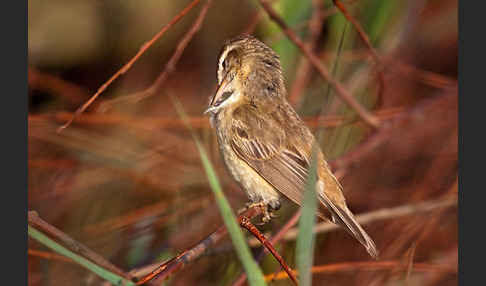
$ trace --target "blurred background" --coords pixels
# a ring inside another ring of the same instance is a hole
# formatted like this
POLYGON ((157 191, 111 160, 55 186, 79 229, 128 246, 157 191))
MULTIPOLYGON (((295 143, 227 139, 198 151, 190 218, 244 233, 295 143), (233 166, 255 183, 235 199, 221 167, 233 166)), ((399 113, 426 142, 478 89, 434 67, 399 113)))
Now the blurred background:
MULTIPOLYGON (((288 25, 312 50, 340 83, 383 124, 376 130, 363 123, 318 74, 298 49, 269 18, 258 1, 212 1, 205 15, 199 14, 207 2, 203 0, 168 30, 122 75, 116 80, 68 127, 60 133, 55 131, 143 46, 192 1, 45 0, 28 2, 29 112, 28 207, 47 221, 126 271, 163 261, 190 247, 216 229, 222 222, 192 137, 179 119, 169 95, 179 99, 210 156, 233 210, 243 207, 247 199, 225 170, 218 152, 215 134, 203 113, 216 86, 217 57, 224 41, 245 32, 252 34, 273 48, 281 57, 290 101, 314 131, 323 130, 321 146, 343 186, 349 207, 357 215, 384 209, 382 217, 370 220, 364 226, 381 251, 380 260, 396 262, 393 267, 375 268, 363 247, 341 229, 316 234, 314 266, 342 265, 313 273, 313 285, 457 285, 457 206, 443 203, 457 198, 458 143, 457 108, 457 0, 345 0, 344 5, 360 24, 380 57, 380 64, 376 63, 354 28, 330 0, 275 0, 270 3, 288 25), (200 30, 191 37, 188 33, 199 18, 200 30), (365 260, 371 263, 366 267, 352 266, 365 260)), ((229 239, 225 239, 167 281, 164 285, 232 285, 243 270, 229 239)), ((103 280, 76 264, 45 255, 51 251, 29 238, 29 285, 101 285, 103 280)), ((286 202, 278 212, 279 217, 259 228, 269 235, 278 231, 299 208, 286 202)), ((295 267, 295 239, 289 237, 275 245, 291 267, 295 267)), ((280 267, 273 257, 267 255, 260 264, 265 275, 280 271, 280 267)), ((274 279, 268 285, 292 285, 288 279, 274 279)), ((256 254, 260 245, 251 244, 256 254)))

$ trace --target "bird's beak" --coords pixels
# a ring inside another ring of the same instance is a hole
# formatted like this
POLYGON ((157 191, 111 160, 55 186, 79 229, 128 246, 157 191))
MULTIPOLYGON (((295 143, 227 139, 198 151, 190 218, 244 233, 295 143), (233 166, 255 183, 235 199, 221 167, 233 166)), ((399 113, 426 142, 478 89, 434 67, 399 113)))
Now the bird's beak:
POLYGON ((231 96, 233 92, 231 81, 228 76, 226 76, 218 87, 217 91, 216 92, 212 98, 208 108, 204 113, 204 114, 217 110, 223 102, 231 96))

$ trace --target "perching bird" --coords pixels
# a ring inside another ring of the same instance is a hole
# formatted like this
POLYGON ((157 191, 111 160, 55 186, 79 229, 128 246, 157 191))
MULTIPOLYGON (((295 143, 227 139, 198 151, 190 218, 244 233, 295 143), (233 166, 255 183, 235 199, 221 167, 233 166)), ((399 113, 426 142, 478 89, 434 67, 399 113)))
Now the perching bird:
MULTIPOLYGON (((220 150, 227 169, 248 195, 252 206, 261 206, 264 211, 263 221, 268 221, 272 212, 280 208, 280 198, 282 194, 296 204, 301 205, 308 175, 313 145, 316 141, 313 135, 288 102, 279 57, 273 50, 252 36, 244 35, 227 41, 222 48, 219 58, 217 75, 219 86, 205 113, 209 113, 211 124, 216 130, 220 150)), ((361 243, 372 257, 377 258, 378 252, 373 241, 358 223, 347 206, 342 191, 342 187, 331 171, 321 151, 317 151, 317 177, 316 190, 319 201, 329 211, 333 222, 342 226, 361 243)), ((326 219, 322 209, 317 212, 319 217, 326 219)))

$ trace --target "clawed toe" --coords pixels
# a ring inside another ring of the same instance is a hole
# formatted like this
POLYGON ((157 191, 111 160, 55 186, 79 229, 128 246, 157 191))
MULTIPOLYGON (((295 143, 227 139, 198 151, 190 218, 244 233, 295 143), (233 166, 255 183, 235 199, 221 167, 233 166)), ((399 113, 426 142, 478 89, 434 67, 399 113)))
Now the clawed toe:
POLYGON ((257 203, 247 202, 244 207, 239 209, 238 212, 239 215, 248 210, 254 207, 262 207, 261 204, 262 203, 257 203))
POLYGON ((237 214, 240 214, 249 209, 255 207, 260 208, 262 212, 262 216, 261 223, 257 224, 258 225, 262 225, 268 223, 272 218, 279 217, 273 213, 269 208, 266 203, 265 203, 261 201, 259 202, 252 202, 246 203, 245 207, 239 210, 237 214))
POLYGON ((264 224, 270 221, 272 217, 271 216, 268 212, 269 211, 264 211, 264 213, 262 217, 262 223, 264 224))

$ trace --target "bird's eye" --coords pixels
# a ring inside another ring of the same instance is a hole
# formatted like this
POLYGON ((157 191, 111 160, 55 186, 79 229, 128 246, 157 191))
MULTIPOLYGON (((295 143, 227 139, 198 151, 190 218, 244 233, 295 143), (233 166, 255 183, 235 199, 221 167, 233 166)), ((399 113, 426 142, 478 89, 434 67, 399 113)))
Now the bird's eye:
POLYGON ((264 59, 263 61, 266 66, 273 67, 274 65, 275 64, 271 61, 267 59, 264 59))

